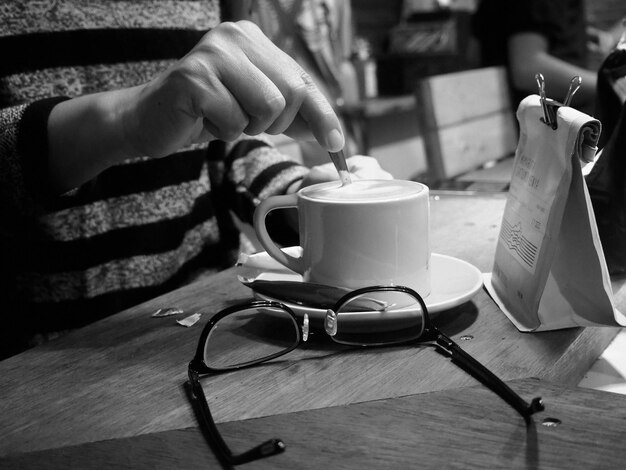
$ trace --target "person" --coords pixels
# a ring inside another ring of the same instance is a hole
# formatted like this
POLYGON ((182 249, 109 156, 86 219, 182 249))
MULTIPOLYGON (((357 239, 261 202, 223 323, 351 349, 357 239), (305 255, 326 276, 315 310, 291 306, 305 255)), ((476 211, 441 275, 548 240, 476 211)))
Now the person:
POLYGON ((482 0, 473 17, 473 31, 480 45, 482 66, 506 65, 509 74, 515 107, 526 95, 539 93, 535 74, 540 73, 544 76, 548 98, 563 101, 573 77, 580 76, 583 81, 572 102, 573 106, 589 114, 593 114, 596 87, 597 71, 589 68, 589 51, 607 53, 618 41, 621 27, 617 26, 610 31, 602 31, 587 24, 584 0, 529 0, 521 2, 503 2, 499 0, 482 0))
MULTIPOLYGON (((231 211, 249 221, 257 203, 267 196, 295 191, 305 185, 338 177, 329 163, 309 170, 271 147, 265 134, 285 133, 297 139, 316 139, 326 150, 337 151, 344 146, 344 135, 332 107, 300 66, 270 42, 253 23, 245 21, 221 23, 219 1, 137 2, 88 2, 51 1, 7 2, 0 11, 0 41, 3 57, 0 67, 0 193, 2 217, 0 271, 4 309, 0 351, 5 357, 68 329, 79 327, 182 285, 199 270, 232 266, 231 252, 238 250, 239 236, 229 216, 231 211)), ((373 159, 360 156, 348 162, 355 176, 390 178, 373 159)), ((278 216, 274 222, 279 232, 293 234, 278 216)))

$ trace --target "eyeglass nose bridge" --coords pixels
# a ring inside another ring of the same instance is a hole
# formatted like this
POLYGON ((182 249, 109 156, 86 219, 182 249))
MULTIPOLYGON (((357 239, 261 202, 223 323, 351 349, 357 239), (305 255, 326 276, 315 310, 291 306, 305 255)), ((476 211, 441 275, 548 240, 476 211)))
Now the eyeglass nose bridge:
POLYGON ((303 319, 303 323, 301 329, 302 339, 305 343, 308 339, 310 331, 310 324, 309 317, 307 313, 305 313, 303 319))
POLYGON ((327 309, 324 325, 325 330, 328 335, 332 337, 337 334, 337 314, 331 309, 327 309))

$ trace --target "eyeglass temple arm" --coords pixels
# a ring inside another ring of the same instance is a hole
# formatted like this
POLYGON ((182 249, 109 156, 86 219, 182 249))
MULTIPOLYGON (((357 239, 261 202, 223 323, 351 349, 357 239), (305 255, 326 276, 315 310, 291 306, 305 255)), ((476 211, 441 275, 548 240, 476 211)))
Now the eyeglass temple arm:
POLYGON ((531 415, 537 412, 545 410, 541 397, 533 398, 530 404, 528 403, 493 373, 461 348, 453 341, 441 332, 437 331, 436 344, 443 350, 444 354, 450 357, 452 361, 497 394, 511 406, 520 413, 527 423, 529 423, 531 415))
POLYGON ((200 410, 211 437, 217 446, 222 458, 232 465, 237 465, 242 464, 281 453, 285 450, 285 445, 283 441, 279 439, 270 439, 255 447, 241 454, 234 454, 225 442, 218 430, 209 408, 204 392, 199 382, 197 373, 190 370, 189 375, 192 395, 200 401, 200 410))
POLYGON ((285 450, 285 445, 281 439, 271 439, 243 453, 237 455, 233 455, 231 462, 232 464, 237 465, 246 463, 275 455, 281 453, 285 450))

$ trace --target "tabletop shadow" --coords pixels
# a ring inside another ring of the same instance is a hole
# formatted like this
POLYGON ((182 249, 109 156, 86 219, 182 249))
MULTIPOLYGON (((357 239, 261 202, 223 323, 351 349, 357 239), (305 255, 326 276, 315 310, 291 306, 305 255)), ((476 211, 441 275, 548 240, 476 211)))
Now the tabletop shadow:
POLYGON ((432 315, 432 322, 443 332, 449 336, 453 336, 467 330, 477 320, 478 314, 478 308, 471 300, 456 307, 442 311, 432 315))

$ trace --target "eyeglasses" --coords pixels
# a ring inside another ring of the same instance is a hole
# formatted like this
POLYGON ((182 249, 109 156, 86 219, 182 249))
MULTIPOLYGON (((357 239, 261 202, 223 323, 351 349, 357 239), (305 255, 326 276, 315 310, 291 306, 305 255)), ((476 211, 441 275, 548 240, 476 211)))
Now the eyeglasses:
MULTIPOLYGON (((212 444, 220 459, 234 466, 283 452, 286 445, 279 439, 269 440, 241 454, 233 453, 218 431, 199 380, 201 376, 224 373, 256 365, 287 354, 309 338, 309 321, 306 313, 300 323, 289 306, 273 301, 252 301, 224 309, 211 318, 201 333, 195 356, 187 368, 193 399, 197 400, 201 416, 212 444)), ((326 313, 324 329, 336 343, 357 346, 379 346, 415 342, 432 346, 501 397, 529 423, 531 415, 544 409, 541 397, 534 398, 529 404, 483 365, 468 354, 433 325, 422 297, 412 289, 399 286, 375 286, 356 290, 345 295, 326 313)))

